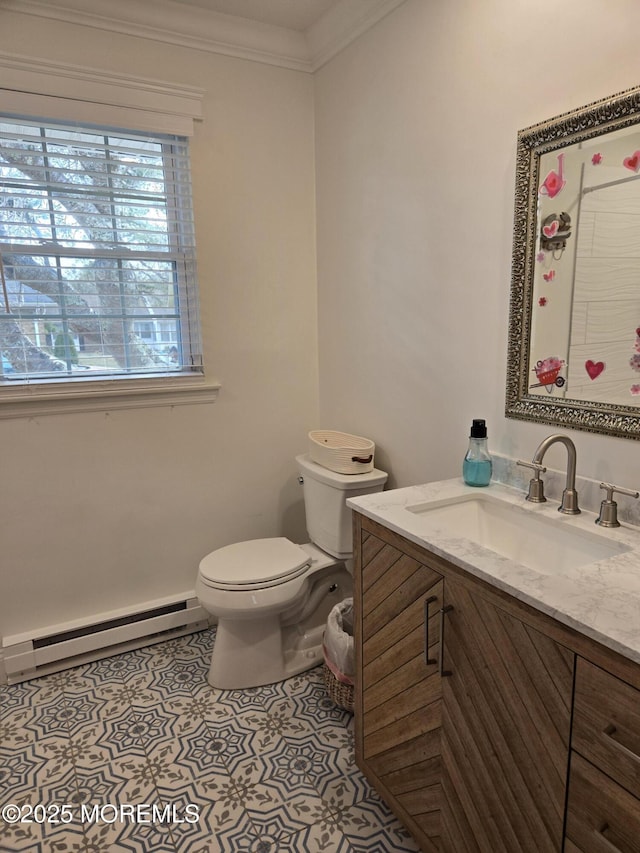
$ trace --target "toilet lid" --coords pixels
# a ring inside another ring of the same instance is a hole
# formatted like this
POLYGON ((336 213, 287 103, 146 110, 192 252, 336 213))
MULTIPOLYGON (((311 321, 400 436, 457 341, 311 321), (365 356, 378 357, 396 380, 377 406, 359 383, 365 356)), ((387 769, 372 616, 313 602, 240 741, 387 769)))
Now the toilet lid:
POLYGON ((200 576, 210 584, 224 588, 269 585, 275 582, 281 583, 302 574, 312 560, 304 550, 284 537, 244 541, 220 548, 204 557, 200 564, 200 576))

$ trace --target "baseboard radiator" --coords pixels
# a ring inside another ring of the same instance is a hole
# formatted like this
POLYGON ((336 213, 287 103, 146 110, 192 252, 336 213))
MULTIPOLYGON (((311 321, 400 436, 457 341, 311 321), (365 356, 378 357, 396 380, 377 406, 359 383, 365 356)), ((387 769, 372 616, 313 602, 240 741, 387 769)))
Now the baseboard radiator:
POLYGON ((177 600, 163 600, 159 602, 149 602, 134 611, 130 610, 96 616, 85 624, 58 625, 49 632, 38 631, 31 637, 27 634, 4 638, 0 652, 0 683, 13 684, 141 647, 158 643, 171 638, 202 630, 209 625, 209 616, 195 597, 183 597, 177 600))

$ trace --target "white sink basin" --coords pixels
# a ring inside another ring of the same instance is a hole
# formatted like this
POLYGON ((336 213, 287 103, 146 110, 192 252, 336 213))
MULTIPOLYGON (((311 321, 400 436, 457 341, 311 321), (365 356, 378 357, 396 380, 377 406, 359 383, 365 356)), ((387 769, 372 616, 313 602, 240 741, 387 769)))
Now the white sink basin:
POLYGON ((581 528, 570 526, 570 517, 559 515, 555 517, 544 516, 486 494, 468 495, 447 501, 429 502, 406 507, 408 511, 419 515, 425 521, 424 535, 432 534, 448 538, 463 538, 527 567, 546 574, 557 574, 612 557, 630 550, 627 546, 581 528))

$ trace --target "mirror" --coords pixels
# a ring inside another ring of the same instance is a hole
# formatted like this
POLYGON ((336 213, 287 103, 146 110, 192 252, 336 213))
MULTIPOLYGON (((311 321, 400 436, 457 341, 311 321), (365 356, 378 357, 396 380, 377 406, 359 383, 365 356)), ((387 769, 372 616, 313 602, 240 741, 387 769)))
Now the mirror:
POLYGON ((505 416, 640 440, 640 86, 518 132, 506 402, 505 416))

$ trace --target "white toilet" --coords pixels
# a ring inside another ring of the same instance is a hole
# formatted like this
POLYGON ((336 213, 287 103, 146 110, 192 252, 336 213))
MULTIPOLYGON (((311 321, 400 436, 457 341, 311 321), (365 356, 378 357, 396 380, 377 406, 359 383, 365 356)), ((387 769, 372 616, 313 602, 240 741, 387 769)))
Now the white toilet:
POLYGON ((311 543, 298 546, 285 538, 258 539, 232 544, 206 555, 200 563, 196 585, 196 594, 202 606, 217 619, 217 629, 208 681, 214 687, 226 689, 247 688, 280 681, 316 665, 322 660, 322 637, 328 614, 334 605, 352 594, 352 545, 351 512, 345 503, 348 497, 382 491, 388 474, 375 469, 367 473, 349 475, 336 473, 315 463, 306 455, 296 456, 304 496, 307 528, 311 543))

